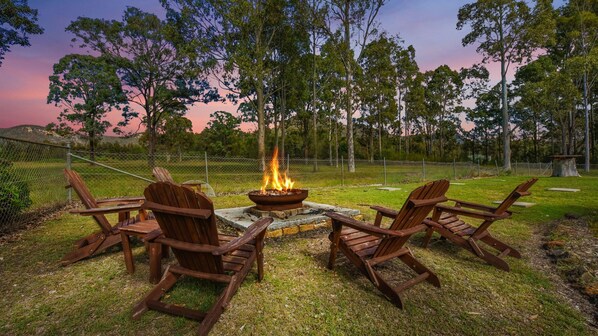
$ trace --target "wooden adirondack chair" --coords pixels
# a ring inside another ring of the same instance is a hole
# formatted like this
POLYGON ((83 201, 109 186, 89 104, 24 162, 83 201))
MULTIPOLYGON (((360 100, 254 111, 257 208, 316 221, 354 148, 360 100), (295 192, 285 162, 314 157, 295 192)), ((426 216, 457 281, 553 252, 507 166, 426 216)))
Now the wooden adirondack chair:
POLYGON ((333 268, 339 247, 350 261, 383 293, 399 308, 403 308, 400 293, 406 289, 424 280, 439 288, 441 286, 439 280, 433 272, 417 261, 405 244, 413 234, 425 230, 427 226, 422 223, 436 204, 447 200, 444 195, 448 189, 450 183, 446 180, 440 180, 426 184, 416 189, 410 194, 400 211, 396 211, 378 206, 371 207, 378 212, 373 225, 356 220, 344 215, 331 212, 325 214, 332 219, 333 231, 329 237, 332 242, 328 265, 329 270, 333 268), (398 258, 417 273, 416 277, 393 287, 376 271, 374 266, 394 258, 398 258), (383 216, 394 219, 388 229, 380 227, 383 216))
POLYGON ((198 193, 187 187, 165 182, 156 182, 147 187, 145 191, 146 202, 144 207, 153 211, 164 235, 153 240, 170 247, 180 265, 169 265, 162 279, 150 293, 134 307, 133 318, 137 318, 148 309, 152 309, 201 321, 198 334, 204 335, 209 332, 250 270, 253 264, 257 259, 258 282, 263 279, 263 244, 267 227, 272 222, 272 218, 262 218, 249 227, 243 236, 237 237, 218 234, 212 202, 203 193, 198 193), (160 302, 161 297, 173 286, 181 275, 228 284, 209 311, 203 312, 180 306, 160 302))
POLYGON ((151 219, 144 210, 141 209, 141 202, 145 199, 141 197, 114 198, 110 199, 98 200, 94 198, 79 174, 72 170, 64 169, 64 174, 68 182, 68 186, 74 189, 86 209, 84 210, 74 210, 70 213, 77 213, 83 215, 92 216, 96 223, 100 226, 101 230, 78 240, 74 245, 75 250, 67 254, 62 258, 61 262, 63 266, 67 265, 96 254, 121 243, 121 236, 119 230, 122 227, 142 220, 151 219), (118 213, 118 222, 114 225, 111 224, 105 215, 111 213, 118 213), (139 214, 134 217, 130 217, 130 211, 139 210, 139 214), (113 205, 106 207, 100 207, 106 205, 113 205))
POLYGON ((436 206, 431 221, 426 221, 429 227, 424 238, 423 247, 427 247, 433 233, 437 232, 454 243, 462 247, 494 266, 505 271, 509 271, 510 267, 502 258, 507 255, 517 258, 521 258, 520 252, 495 238, 488 231, 491 224, 498 220, 509 218, 512 214, 509 208, 522 196, 531 195, 528 191, 538 178, 533 178, 518 185, 497 208, 460 200, 450 199, 455 202, 454 206, 440 204, 436 206), (475 219, 479 219, 483 221, 477 228, 463 221, 460 216, 469 217, 475 219), (481 247, 479 243, 480 241, 499 251, 497 255, 481 247))

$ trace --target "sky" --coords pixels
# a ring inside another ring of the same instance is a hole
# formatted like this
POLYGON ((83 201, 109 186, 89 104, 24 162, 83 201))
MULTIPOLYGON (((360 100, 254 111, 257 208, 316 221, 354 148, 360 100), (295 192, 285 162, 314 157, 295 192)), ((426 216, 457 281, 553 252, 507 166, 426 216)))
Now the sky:
MULTIPOLYGON (((60 112, 60 108, 46 103, 49 85, 48 77, 52 74, 52 67, 63 56, 72 53, 83 53, 84 51, 72 45, 71 40, 74 36, 64 30, 69 23, 81 16, 108 19, 121 19, 123 12, 128 5, 163 16, 164 11, 157 0, 29 0, 29 6, 38 10, 38 24, 45 30, 44 34, 30 36, 30 47, 12 46, 0 67, 0 129, 25 124, 44 125, 55 121, 60 112)), ((475 46, 462 47, 461 39, 468 32, 456 30, 458 8, 472 0, 389 0, 379 13, 380 29, 392 35, 400 35, 407 45, 414 45, 416 52, 416 59, 421 71, 430 70, 445 64, 456 70, 481 62, 481 56, 475 52, 475 46)), ((205 128, 211 113, 220 110, 235 112, 238 107, 230 103, 211 103, 191 106, 186 116, 192 121, 194 132, 200 132, 205 128)), ((500 76, 497 64, 490 64, 488 68, 493 82, 498 82, 500 76)), ((119 113, 115 110, 108 118, 114 125, 118 122, 119 113)), ((136 128, 137 122, 132 127, 136 128)))

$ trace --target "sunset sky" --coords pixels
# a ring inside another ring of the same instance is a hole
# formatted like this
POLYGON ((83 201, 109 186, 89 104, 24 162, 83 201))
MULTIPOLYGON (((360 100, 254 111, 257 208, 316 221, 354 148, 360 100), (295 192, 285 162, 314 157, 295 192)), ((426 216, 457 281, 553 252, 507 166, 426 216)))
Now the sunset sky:
MULTIPOLYGON (((56 120, 60 109, 51 104, 46 104, 49 83, 48 78, 52 73, 53 64, 66 54, 84 52, 80 49, 70 45, 73 35, 64 31, 65 27, 79 16, 109 19, 121 19, 125 7, 131 6, 163 16, 164 11, 157 0, 104 0, 100 1, 62 0, 58 1, 30 0, 28 5, 39 10, 38 22, 45 30, 44 34, 30 37, 31 47, 13 46, 0 67, 0 129, 23 124, 45 125, 56 120)), ((460 40, 467 32, 456 30, 457 13, 459 8, 470 1, 464 0, 390 0, 382 9, 379 16, 382 29, 393 35, 398 34, 404 39, 406 44, 413 44, 416 50, 416 58, 421 70, 429 70, 445 64, 456 70, 480 62, 481 56, 476 53, 474 46, 463 47, 460 40)), ((194 132, 199 132, 205 128, 210 114, 218 110, 233 112, 238 108, 230 103, 213 103, 208 105, 196 105, 191 107, 186 117, 192 120, 194 132)), ((493 81, 497 82, 500 77, 497 65, 490 64, 489 68, 493 81)), ((115 111, 109 118, 114 124, 118 121, 119 113, 115 111)))

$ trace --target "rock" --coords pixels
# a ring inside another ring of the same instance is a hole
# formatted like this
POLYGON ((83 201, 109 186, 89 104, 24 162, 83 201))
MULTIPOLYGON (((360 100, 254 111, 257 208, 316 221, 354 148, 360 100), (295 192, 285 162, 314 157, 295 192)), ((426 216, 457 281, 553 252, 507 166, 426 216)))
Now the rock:
POLYGON ((584 293, 590 296, 598 296, 598 282, 595 282, 585 287, 584 288, 584 293))
POLYGON ((549 241, 543 244, 543 248, 547 250, 551 250, 557 248, 563 247, 565 243, 564 241, 558 240, 552 240, 554 241, 549 241))
POLYGON ((547 251, 547 255, 551 257, 557 259, 561 259, 566 258, 570 255, 569 254, 568 252, 561 249, 556 249, 552 250, 547 251))

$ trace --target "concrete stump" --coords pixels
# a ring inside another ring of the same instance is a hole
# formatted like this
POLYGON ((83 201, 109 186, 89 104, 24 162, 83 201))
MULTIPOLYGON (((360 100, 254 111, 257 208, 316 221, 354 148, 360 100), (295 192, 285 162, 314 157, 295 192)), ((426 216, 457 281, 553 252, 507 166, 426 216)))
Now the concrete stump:
POLYGON ((553 168, 552 173, 552 177, 562 177, 573 176, 577 177, 580 176, 577 171, 576 164, 576 158, 582 155, 556 155, 552 156, 553 168))

